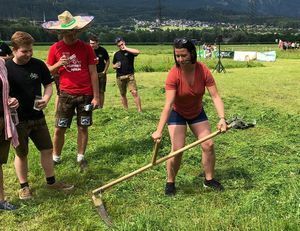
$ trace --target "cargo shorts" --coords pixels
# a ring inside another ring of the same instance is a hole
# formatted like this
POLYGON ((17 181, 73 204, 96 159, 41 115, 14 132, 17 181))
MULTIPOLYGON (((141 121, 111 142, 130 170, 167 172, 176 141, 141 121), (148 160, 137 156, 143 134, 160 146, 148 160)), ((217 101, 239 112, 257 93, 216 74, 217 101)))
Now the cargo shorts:
POLYGON ((99 87, 99 91, 100 93, 104 93, 106 90, 107 75, 101 72, 102 73, 98 73, 99 87))
POLYGON ((61 128, 70 128, 72 120, 73 117, 75 113, 75 108, 76 110, 77 122, 77 126, 86 127, 91 126, 92 124, 92 111, 86 111, 84 110, 84 106, 91 103, 93 96, 87 95, 71 95, 63 91, 60 91, 60 95, 59 95, 57 108, 56 115, 56 121, 55 126, 61 128))
POLYGON ((29 138, 30 138, 39 151, 48 150, 48 149, 52 149, 53 147, 48 127, 45 119, 44 117, 39 119, 33 120, 20 121, 18 125, 16 126, 18 134, 20 145, 15 148, 17 156, 24 156, 28 155, 28 150, 29 138))
POLYGON ((127 91, 127 86, 130 92, 134 90, 135 91, 137 91, 137 87, 134 74, 128 74, 130 75, 126 75, 117 77, 117 84, 121 95, 124 96, 126 95, 127 91))

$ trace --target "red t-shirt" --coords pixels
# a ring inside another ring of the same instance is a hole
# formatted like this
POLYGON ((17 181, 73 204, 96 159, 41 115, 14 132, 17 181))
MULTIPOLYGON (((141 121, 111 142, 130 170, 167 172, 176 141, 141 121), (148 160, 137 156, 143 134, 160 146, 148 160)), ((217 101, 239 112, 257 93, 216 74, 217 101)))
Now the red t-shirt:
POLYGON ((66 45, 63 40, 61 40, 51 46, 48 54, 47 63, 52 66, 64 55, 69 58, 69 62, 67 65, 60 67, 58 71, 59 77, 59 87, 61 91, 65 91, 69 94, 76 95, 93 95, 93 91, 92 87, 91 78, 89 71, 89 65, 96 64, 96 57, 94 52, 91 46, 79 40, 74 44, 70 45, 66 45))
POLYGON ((173 110, 174 110, 187 119, 193 119, 198 116, 202 109, 202 99, 205 92, 205 87, 214 86, 215 82, 212 75, 210 70, 203 64, 197 61, 195 69, 195 77, 193 86, 190 86, 185 79, 183 75, 182 70, 178 67, 174 66, 169 72, 166 82, 165 90, 176 90, 176 94, 175 99, 173 106, 173 110))

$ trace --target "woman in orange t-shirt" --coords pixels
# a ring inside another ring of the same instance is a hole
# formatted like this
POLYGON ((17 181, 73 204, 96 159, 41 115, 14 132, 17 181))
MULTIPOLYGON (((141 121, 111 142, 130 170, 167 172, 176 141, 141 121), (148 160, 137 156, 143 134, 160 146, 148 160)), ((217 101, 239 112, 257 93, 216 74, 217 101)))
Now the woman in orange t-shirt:
MULTIPOLYGON (((166 98, 165 105, 161 114, 160 120, 156 131, 152 134, 152 138, 156 140, 161 138, 164 126, 167 122, 172 145, 172 152, 184 147, 187 128, 187 124, 195 136, 199 139, 203 138, 211 133, 210 125, 202 105, 202 99, 206 88, 211 96, 220 120, 217 126, 222 132, 226 132, 226 126, 224 108, 223 102, 218 93, 216 85, 211 73, 205 65, 197 61, 196 48, 192 41, 184 38, 174 39, 173 49, 174 53, 175 64, 170 71, 167 78, 165 87, 166 91, 166 98)), ((202 151, 202 162, 205 174, 203 186, 216 190, 221 191, 225 189, 214 177, 215 155, 213 143, 211 139, 201 143, 202 151)), ((182 158, 181 154, 167 160, 167 181, 165 189, 165 194, 171 196, 176 194, 175 182, 175 178, 179 170, 182 158)))

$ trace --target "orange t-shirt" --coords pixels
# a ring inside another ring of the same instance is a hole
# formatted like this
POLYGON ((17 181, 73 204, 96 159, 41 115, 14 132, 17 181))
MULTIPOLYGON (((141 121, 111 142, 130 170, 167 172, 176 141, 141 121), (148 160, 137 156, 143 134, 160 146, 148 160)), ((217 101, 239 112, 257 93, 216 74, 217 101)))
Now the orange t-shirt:
POLYGON ((195 69, 195 76, 194 83, 191 87, 186 81, 180 68, 175 66, 170 70, 167 78, 166 83, 165 90, 176 90, 176 94, 173 109, 174 110, 185 118, 188 119, 193 119, 198 116, 202 109, 202 99, 205 92, 205 87, 214 86, 215 82, 211 73, 207 66, 202 63, 198 62, 197 61, 195 69))

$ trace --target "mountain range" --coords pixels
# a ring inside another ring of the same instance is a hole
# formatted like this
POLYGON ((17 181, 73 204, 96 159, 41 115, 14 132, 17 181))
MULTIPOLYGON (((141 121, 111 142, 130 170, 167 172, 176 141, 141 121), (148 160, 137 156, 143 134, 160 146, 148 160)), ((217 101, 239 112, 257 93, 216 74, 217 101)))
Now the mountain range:
POLYGON ((162 19, 166 18, 171 19, 183 19, 205 21, 224 22, 229 21, 238 22, 242 19, 251 19, 255 21, 256 17, 262 18, 266 17, 283 17, 287 18, 300 19, 300 0, 189 0, 185 1, 181 0, 132 0, 128 1, 120 0, 86 0, 84 1, 72 0, 0 0, 1 10, 0 15, 0 19, 16 19, 21 17, 25 17, 30 19, 40 21, 45 20, 56 20, 58 14, 68 9, 72 14, 94 15, 97 23, 104 25, 119 25, 135 18, 141 20, 154 20, 158 18, 162 19))

